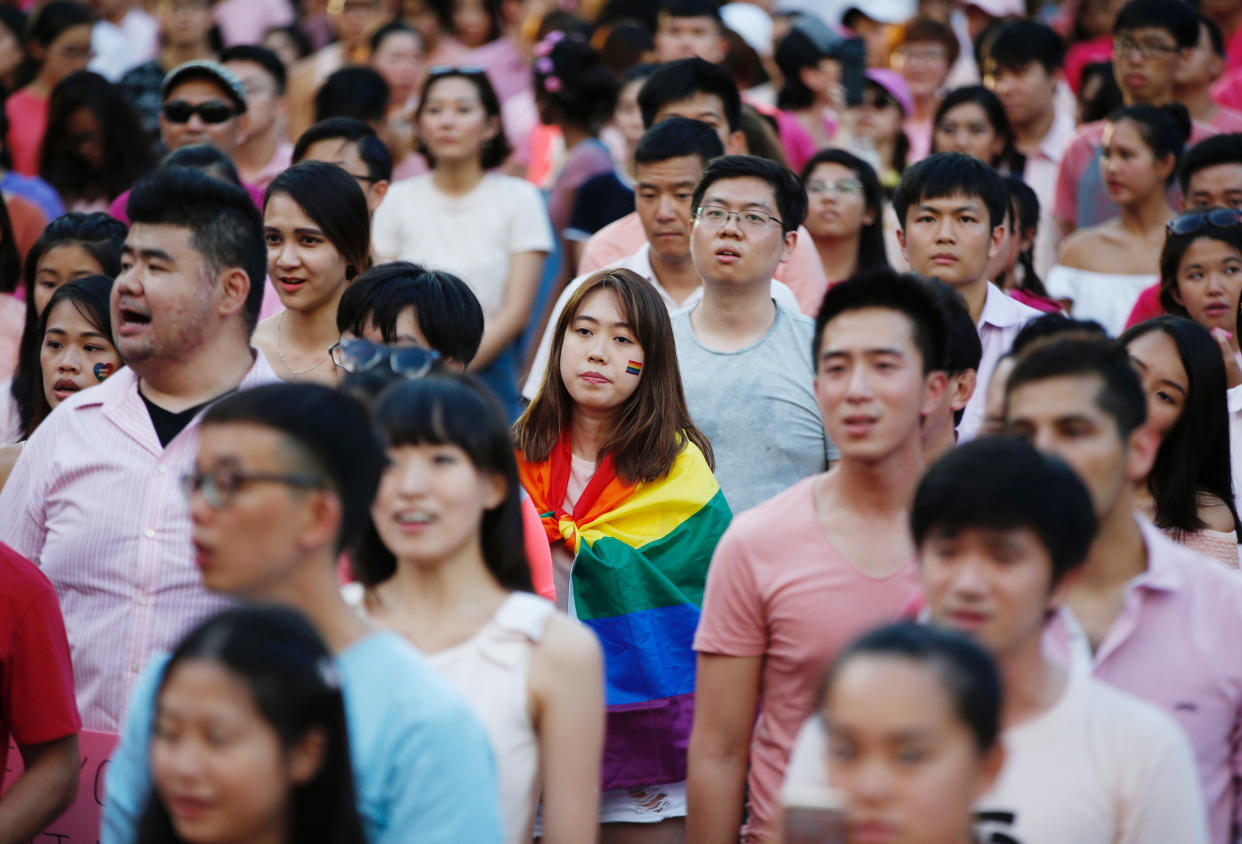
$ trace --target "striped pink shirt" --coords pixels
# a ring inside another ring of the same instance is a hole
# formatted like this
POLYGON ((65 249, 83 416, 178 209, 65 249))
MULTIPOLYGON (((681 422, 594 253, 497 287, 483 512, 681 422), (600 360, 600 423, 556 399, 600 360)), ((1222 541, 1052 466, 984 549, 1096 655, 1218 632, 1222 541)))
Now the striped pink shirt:
MULTIPOLYGON (((103 384, 69 397, 44 421, 28 441, 0 498, 0 540, 40 566, 58 592, 71 649, 78 705, 85 729, 118 733, 128 693, 153 653, 170 649, 196 623, 226 604, 203 589, 193 557, 189 508, 179 488, 179 476, 192 470, 198 447, 201 413, 165 449, 160 443, 138 388, 138 375, 124 367, 103 384)), ((278 380, 262 355, 255 354, 255 362, 240 384, 242 390, 278 380)))

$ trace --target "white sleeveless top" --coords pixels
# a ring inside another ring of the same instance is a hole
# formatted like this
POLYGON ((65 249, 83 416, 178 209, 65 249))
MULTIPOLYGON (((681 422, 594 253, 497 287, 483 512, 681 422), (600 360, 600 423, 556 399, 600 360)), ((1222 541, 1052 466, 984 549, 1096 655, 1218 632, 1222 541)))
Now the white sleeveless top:
POLYGON ((1102 273, 1056 264, 1043 281, 1049 296, 1058 299, 1071 299, 1073 303, 1071 314, 1074 318, 1097 320, 1114 338, 1123 332, 1128 318, 1140 294, 1159 279, 1158 275, 1139 275, 1102 273))
POLYGON ((463 694, 487 731, 493 747, 500 784, 500 800, 508 844, 531 841, 535 812, 540 797, 541 769, 538 741, 530 716, 528 685, 531 656, 534 647, 541 639, 556 608, 551 602, 532 594, 515 592, 508 597, 489 622, 470 639, 449 649, 426 655, 431 664, 463 694))

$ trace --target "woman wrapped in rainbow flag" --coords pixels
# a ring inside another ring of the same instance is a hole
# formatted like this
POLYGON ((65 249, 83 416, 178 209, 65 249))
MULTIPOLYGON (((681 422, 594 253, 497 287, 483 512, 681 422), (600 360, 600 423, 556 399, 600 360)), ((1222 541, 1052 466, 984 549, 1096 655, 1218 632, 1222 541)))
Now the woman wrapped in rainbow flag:
POLYGON ((683 393, 671 325, 661 297, 648 282, 629 270, 602 271, 588 278, 569 301, 558 322, 548 367, 540 391, 514 428, 520 479, 541 515, 551 545, 559 604, 597 633, 604 651, 608 710, 601 822, 636 820, 682 822, 687 747, 693 716, 695 656, 692 646, 711 554, 732 516, 712 472, 712 447, 690 419, 683 393), (650 803, 658 803, 660 816, 651 816, 650 803))

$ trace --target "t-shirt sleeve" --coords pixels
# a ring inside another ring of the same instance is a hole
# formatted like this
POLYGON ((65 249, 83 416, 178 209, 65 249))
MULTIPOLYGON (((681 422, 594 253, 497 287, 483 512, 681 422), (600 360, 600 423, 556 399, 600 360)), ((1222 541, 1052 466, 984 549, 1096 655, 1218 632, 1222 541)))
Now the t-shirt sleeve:
POLYGON ((701 617, 694 641, 695 651, 726 656, 747 657, 763 655, 767 646, 767 633, 763 599, 756 581, 744 538, 745 522, 736 521, 726 531, 716 549, 708 573, 701 617))
POLYGON ((120 738, 109 760, 105 780, 105 798, 102 814, 100 844, 133 844, 137 837, 138 827, 152 790, 148 761, 157 690, 168 659, 165 654, 152 660, 139 679, 130 695, 120 738))
POLYGON ((1054 199, 1054 213, 1058 220, 1077 226, 1077 195, 1078 185, 1092 152, 1092 147, 1088 138, 1080 134, 1072 140, 1063 157, 1059 168, 1054 199))
POLYGON ((464 841, 485 844, 501 844, 504 840, 499 808, 498 780, 489 740, 482 727, 463 706, 457 718, 442 717, 431 720, 401 737, 389 757, 392 763, 389 777, 393 786, 384 830, 372 844, 407 844, 412 840, 427 844, 459 844, 464 841))
POLYGON ((46 540, 46 496, 45 485, 48 479, 51 454, 52 420, 47 420, 28 440, 0 494, 0 513, 5 514, 0 520, 0 541, 37 566, 46 540))
POLYGON ((547 209, 542 197, 534 186, 522 180, 512 178, 508 200, 510 204, 509 217, 511 221, 507 241, 505 245, 509 254, 532 251, 550 252, 553 247, 553 235, 547 209))
POLYGON ((55 593, 50 584, 40 576, 42 586, 16 618, 10 620, 12 649, 0 671, 0 686, 5 694, 0 706, 14 741, 20 746, 44 743, 75 734, 82 727, 75 700, 72 664, 64 625, 55 593))
POLYGON ((1116 761, 1126 767, 1130 781, 1122 800, 1123 816, 1117 844, 1145 844, 1158 841, 1176 841, 1180 844, 1207 844, 1209 838, 1207 817, 1197 769, 1189 743, 1179 726, 1161 712, 1151 712, 1153 728, 1148 730, 1148 739, 1131 750, 1139 758, 1116 761))

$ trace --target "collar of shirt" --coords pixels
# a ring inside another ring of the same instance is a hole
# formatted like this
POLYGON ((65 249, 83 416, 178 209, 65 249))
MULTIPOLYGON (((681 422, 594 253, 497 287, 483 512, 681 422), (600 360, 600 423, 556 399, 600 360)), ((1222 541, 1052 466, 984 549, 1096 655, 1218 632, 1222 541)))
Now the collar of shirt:
POLYGON ((686 298, 685 302, 677 303, 660 283, 651 264, 650 257, 650 245, 648 241, 636 252, 615 264, 614 268, 621 268, 628 269, 640 275, 652 284, 660 295, 671 314, 698 303, 702 299, 703 289, 702 284, 686 298))
POLYGON ((984 305, 980 318, 980 327, 986 325, 998 328, 1007 328, 1017 326, 1024 322, 1026 307, 1012 299, 993 283, 989 281, 984 305))
POLYGON ((1052 162, 1059 162, 1071 142, 1075 137, 1077 128, 1072 117, 1058 108, 1054 114, 1053 122, 1044 138, 1039 145, 1036 151, 1038 155, 1052 162))

